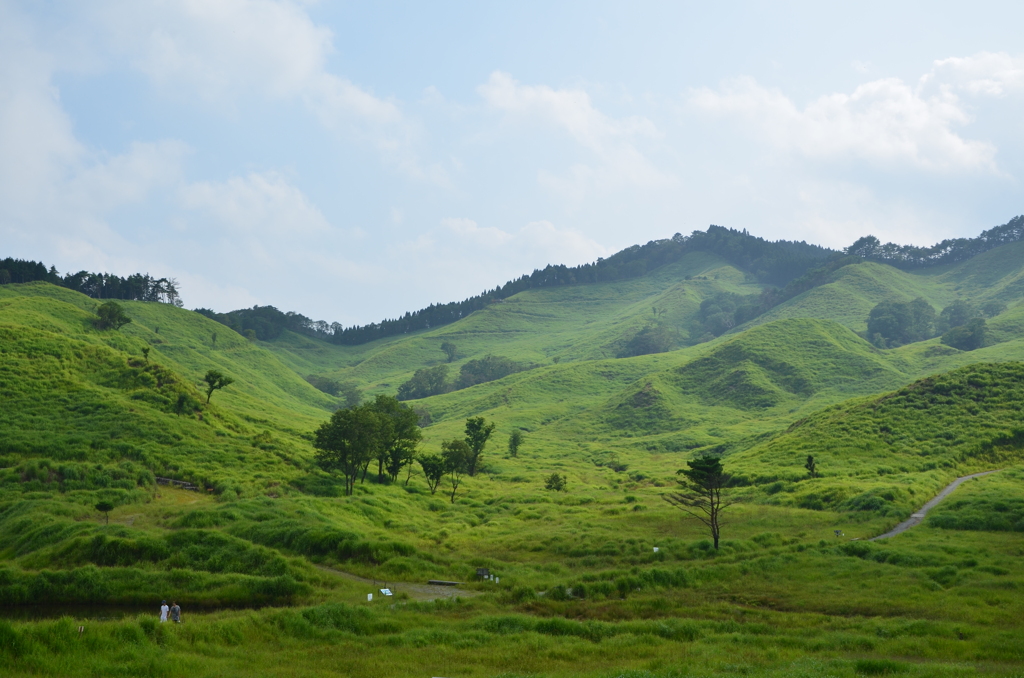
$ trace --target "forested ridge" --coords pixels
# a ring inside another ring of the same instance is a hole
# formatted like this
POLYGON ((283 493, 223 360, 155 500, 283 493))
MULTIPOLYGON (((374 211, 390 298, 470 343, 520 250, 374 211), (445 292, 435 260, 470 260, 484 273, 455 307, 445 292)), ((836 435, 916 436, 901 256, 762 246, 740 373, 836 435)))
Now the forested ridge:
POLYGON ((891 243, 882 244, 875 236, 866 236, 842 251, 795 241, 771 241, 750 235, 747 231, 712 225, 707 230, 631 246, 609 257, 574 267, 551 265, 459 302, 436 304, 395 318, 360 326, 345 327, 336 322, 315 321, 299 313, 285 312, 269 306, 218 313, 208 309, 196 310, 244 334, 251 330, 255 338, 272 341, 285 329, 344 345, 357 345, 384 338, 453 323, 475 311, 529 289, 607 282, 637 278, 675 261, 692 252, 705 252, 717 255, 770 287, 760 300, 745 305, 735 323, 740 324, 801 293, 828 281, 835 270, 845 265, 867 259, 906 269, 960 262, 1004 244, 1024 240, 1024 216, 1017 216, 1005 224, 985 231, 975 238, 947 239, 931 247, 902 246, 891 243))
POLYGON ((134 274, 124 278, 108 273, 92 273, 85 270, 63 276, 52 266, 48 268, 41 262, 9 258, 0 260, 0 284, 23 283, 43 281, 79 292, 93 298, 147 301, 167 303, 181 307, 182 303, 177 288, 177 282, 173 279, 152 277, 148 274, 134 274))
POLYGON ((984 231, 977 238, 961 238, 944 240, 931 247, 920 247, 890 243, 883 244, 874 236, 863 237, 846 249, 846 253, 863 258, 888 264, 901 269, 910 269, 938 265, 959 263, 999 246, 1024 240, 1024 215, 1019 215, 1003 225, 984 231))
MULTIPOLYGON (((706 230, 629 247, 609 257, 578 266, 550 265, 465 300, 431 305, 396 318, 360 326, 345 327, 339 323, 312 319, 296 312, 284 312, 272 306, 259 306, 222 313, 200 307, 197 311, 243 334, 262 340, 274 340, 285 329, 341 345, 358 345, 380 339, 453 323, 475 311, 529 289, 609 282, 640 277, 695 251, 716 254, 769 287, 759 299, 739 305, 733 324, 740 324, 805 291, 828 281, 835 270, 855 261, 869 260, 909 269, 961 262, 1001 245, 1024 240, 1024 214, 971 238, 946 239, 929 248, 880 242, 875 236, 862 237, 842 252, 804 242, 764 240, 744 231, 713 225, 706 230)), ((175 280, 139 274, 121 278, 115 275, 82 271, 64 276, 39 262, 8 258, 0 261, 0 284, 44 280, 97 298, 157 301, 181 305, 175 280)))
POLYGON ((575 267, 551 265, 459 302, 432 305, 396 318, 361 326, 345 327, 338 323, 316 321, 297 313, 281 311, 271 306, 216 313, 208 309, 196 310, 242 333, 251 329, 260 340, 273 340, 285 329, 321 338, 335 344, 356 345, 384 338, 453 323, 475 311, 529 289, 596 283, 637 278, 675 261, 692 252, 707 252, 715 254, 767 284, 782 286, 833 258, 841 256, 837 251, 803 242, 770 241, 750 235, 746 232, 712 225, 706 232, 695 231, 687 237, 677 233, 671 238, 631 246, 609 257, 575 267))

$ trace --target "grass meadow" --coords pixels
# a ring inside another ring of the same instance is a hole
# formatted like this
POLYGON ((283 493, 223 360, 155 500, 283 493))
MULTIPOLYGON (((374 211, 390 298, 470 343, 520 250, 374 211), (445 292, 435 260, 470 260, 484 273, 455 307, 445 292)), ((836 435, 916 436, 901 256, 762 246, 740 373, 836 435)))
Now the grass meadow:
POLYGON ((4 675, 517 676, 1021 676, 1024 567, 1024 421, 1024 321, 1019 244, 947 269, 917 275, 870 263, 840 269, 833 280, 714 340, 693 344, 693 321, 702 300, 723 292, 750 295, 761 288, 713 256, 695 255, 637 280, 526 292, 445 327, 356 347, 336 346, 287 333, 274 343, 252 342, 196 313, 159 304, 125 302, 133 321, 118 332, 96 332, 91 321, 98 301, 41 283, 0 286, 0 664, 4 675), (391 393, 417 369, 443 363, 442 340, 459 346, 452 373, 465 361, 498 354, 533 366, 500 380, 413 402, 432 416, 421 448, 430 453, 476 415, 497 423, 479 474, 464 481, 454 503, 415 473, 392 484, 366 479, 351 496, 312 463, 311 432, 339 403, 304 380, 309 373, 356 382, 365 394, 391 393), (931 341, 880 351, 860 337, 870 307, 886 298, 913 299, 920 295, 939 307, 958 297, 1007 302, 1009 310, 990 321, 991 345, 967 354, 931 341), (664 501, 687 459, 705 452, 720 454, 734 479, 719 552, 701 527, 664 501), (656 316, 678 327, 679 348, 665 353, 616 359, 624 344, 656 316), (960 487, 919 526, 887 541, 867 542, 907 517, 958 475, 1004 469, 960 487), (463 581, 461 598, 426 601, 405 587, 433 578, 463 581), (158 624, 155 607, 165 597, 183 604, 185 624, 158 624), (237 380, 207 401, 200 378, 213 367, 237 380), (397 595, 366 601, 374 586, 358 578, 390 583, 397 595), (157 484, 158 475, 196 483, 198 493, 157 484), (566 492, 544 490, 544 478, 554 472, 567 477, 566 492), (504 446, 516 428, 527 436, 516 458, 504 446), (810 479, 803 465, 813 454, 821 476, 810 479), (476 568, 489 568, 501 581, 479 581, 476 568), (100 500, 115 505, 108 517, 94 510, 100 500))

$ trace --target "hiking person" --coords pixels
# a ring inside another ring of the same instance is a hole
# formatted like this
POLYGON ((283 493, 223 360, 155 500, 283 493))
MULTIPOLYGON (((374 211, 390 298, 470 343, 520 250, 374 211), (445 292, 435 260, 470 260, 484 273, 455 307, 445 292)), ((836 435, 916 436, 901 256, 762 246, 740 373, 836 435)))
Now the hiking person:
POLYGON ((170 608, 170 612, 171 618, 174 623, 181 623, 181 610, 176 602, 172 602, 172 607, 170 608))
POLYGON ((166 599, 161 603, 160 612, 160 622, 166 622, 168 617, 169 609, 166 599))

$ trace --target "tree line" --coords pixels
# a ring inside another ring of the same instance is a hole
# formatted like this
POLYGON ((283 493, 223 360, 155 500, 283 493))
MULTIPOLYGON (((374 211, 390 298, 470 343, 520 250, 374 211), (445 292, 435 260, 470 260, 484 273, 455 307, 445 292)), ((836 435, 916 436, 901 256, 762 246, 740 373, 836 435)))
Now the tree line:
POLYGON ((881 244, 878 238, 871 236, 862 237, 845 250, 846 254, 889 264, 900 269, 911 269, 937 265, 959 263, 999 246, 1024 240, 1024 215, 1019 215, 1003 225, 984 231, 976 238, 961 238, 944 240, 930 247, 917 247, 910 245, 899 245, 892 243, 881 244))
POLYGON ((803 273, 841 254, 836 251, 804 242, 764 240, 751 235, 746 231, 711 225, 706 232, 695 231, 687 237, 677 233, 672 238, 649 241, 646 245, 634 245, 606 258, 574 267, 551 265, 459 302, 433 304, 426 308, 406 313, 400 317, 366 325, 345 327, 336 322, 316 321, 297 313, 281 311, 271 306, 217 313, 209 309, 195 310, 244 334, 249 330, 260 340, 272 340, 285 330, 316 337, 341 345, 357 345, 388 337, 453 323, 476 311, 530 289, 608 282, 637 278, 693 252, 706 252, 715 254, 767 284, 782 286, 803 273))
POLYGON ((180 307, 183 305, 177 287, 177 281, 172 278, 156 278, 147 274, 134 274, 123 278, 113 274, 82 271, 61 276, 55 267, 47 267, 41 262, 9 258, 0 260, 0 284, 24 283, 42 281, 79 292, 93 298, 144 301, 167 303, 180 307))
POLYGON ((695 231, 687 237, 677 233, 671 238, 650 241, 645 245, 634 245, 606 258, 574 267, 551 265, 459 302, 437 304, 377 323, 346 327, 336 322, 316 321, 295 312, 283 312, 271 306, 217 313, 205 308, 196 310, 246 335, 250 330, 255 338, 272 341, 285 329, 342 345, 358 345, 380 339, 449 324, 525 290, 625 280, 642 276, 693 252, 713 253, 768 286, 763 294, 737 305, 728 318, 718 317, 701 333, 716 336, 807 290, 827 282, 838 268, 867 259, 905 268, 961 262, 1000 245, 1024 240, 1024 215, 970 238, 945 240, 931 247, 898 246, 892 243, 883 244, 874 236, 863 237, 841 252, 800 241, 770 241, 750 235, 747 231, 712 225, 705 231, 695 231))

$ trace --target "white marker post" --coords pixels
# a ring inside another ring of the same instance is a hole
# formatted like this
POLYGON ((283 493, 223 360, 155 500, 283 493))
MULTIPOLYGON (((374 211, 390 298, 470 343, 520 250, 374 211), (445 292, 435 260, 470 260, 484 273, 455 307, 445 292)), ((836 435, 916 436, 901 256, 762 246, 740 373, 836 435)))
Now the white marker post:
POLYGON ((373 594, 372 593, 368 593, 367 596, 367 602, 372 602, 373 598, 373 594))

